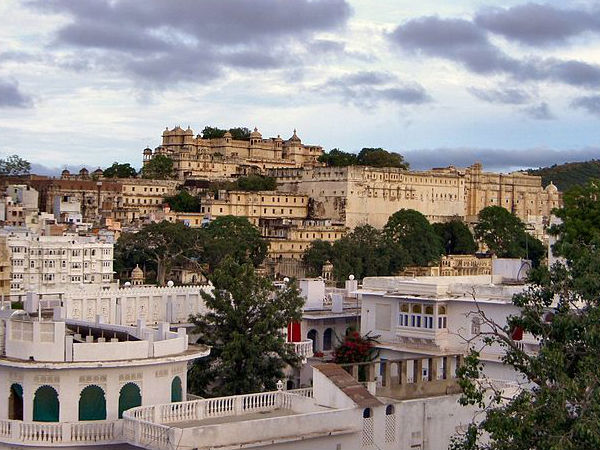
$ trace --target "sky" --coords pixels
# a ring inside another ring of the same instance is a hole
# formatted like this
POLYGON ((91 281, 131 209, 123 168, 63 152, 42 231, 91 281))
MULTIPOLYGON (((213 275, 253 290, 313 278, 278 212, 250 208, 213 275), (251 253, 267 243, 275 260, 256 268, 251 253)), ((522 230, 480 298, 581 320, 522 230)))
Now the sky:
POLYGON ((119 160, 140 168, 142 148, 159 146, 162 130, 179 125, 199 133, 205 126, 258 128, 265 137, 289 138, 295 128, 304 143, 355 152, 364 147, 380 147, 403 154, 414 169, 483 163, 485 169, 503 171, 600 158, 600 1, 556 1, 540 2, 472 0, 163 0, 1 0, 0 13, 0 157, 16 153, 32 162, 37 172, 84 165, 93 170, 119 160))

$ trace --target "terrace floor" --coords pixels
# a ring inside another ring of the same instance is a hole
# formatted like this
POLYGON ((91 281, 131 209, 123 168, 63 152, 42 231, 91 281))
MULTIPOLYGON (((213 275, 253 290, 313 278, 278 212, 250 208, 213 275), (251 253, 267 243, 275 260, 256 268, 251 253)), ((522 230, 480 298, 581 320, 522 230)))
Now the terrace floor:
POLYGON ((246 421, 263 419, 287 416, 298 414, 292 410, 288 409, 277 408, 273 410, 248 414, 219 417, 209 418, 200 420, 183 422, 169 423, 168 426, 173 426, 179 428, 188 428, 227 423, 232 423, 246 421))

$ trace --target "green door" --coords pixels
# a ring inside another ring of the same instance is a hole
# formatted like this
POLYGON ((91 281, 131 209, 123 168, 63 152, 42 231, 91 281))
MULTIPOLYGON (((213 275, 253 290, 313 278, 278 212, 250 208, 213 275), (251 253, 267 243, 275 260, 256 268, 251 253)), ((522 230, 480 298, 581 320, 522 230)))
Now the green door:
POLYGON ((139 387, 133 383, 126 383, 121 389, 119 397, 119 412, 118 417, 122 419, 123 412, 134 407, 141 406, 141 395, 139 387))
POLYGON ((99 386, 91 385, 83 389, 80 395, 79 406, 79 421, 100 420, 106 420, 106 401, 104 391, 99 386))
POLYGON ((58 395, 55 389, 46 385, 39 387, 35 394, 33 405, 33 421, 50 422, 59 422, 59 404, 58 395))
POLYGON ((171 402, 181 402, 182 400, 182 386, 181 379, 177 376, 173 379, 171 387, 171 402))

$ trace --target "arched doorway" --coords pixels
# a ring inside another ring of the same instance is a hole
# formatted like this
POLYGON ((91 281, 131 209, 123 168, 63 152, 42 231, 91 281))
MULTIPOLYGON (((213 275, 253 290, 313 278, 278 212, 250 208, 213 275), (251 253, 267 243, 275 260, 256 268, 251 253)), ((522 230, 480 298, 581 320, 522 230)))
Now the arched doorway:
POLYGON ((317 340, 318 336, 318 333, 314 328, 307 333, 307 338, 312 340, 313 352, 314 353, 316 353, 318 350, 318 344, 317 340))
POLYGON ((79 421, 100 420, 106 420, 106 400, 104 391, 99 386, 91 385, 84 388, 80 393, 79 406, 79 421))
POLYGON ((323 349, 324 351, 328 351, 332 349, 332 339, 333 331, 331 328, 327 328, 324 332, 323 337, 323 349))
POLYGON ((59 404, 58 393, 52 386, 45 385, 38 388, 34 395, 33 410, 33 421, 48 422, 59 422, 59 404))
POLYGON ((8 418, 12 420, 23 420, 23 387, 19 384, 15 383, 10 386, 10 389, 8 405, 9 408, 8 413, 8 418))
POLYGON ((121 388, 119 396, 119 405, 118 418, 122 418, 123 412, 134 407, 141 406, 141 395, 140 388, 134 383, 127 383, 121 388))
POLYGON ((173 380, 171 386, 171 402, 181 402, 182 400, 182 384, 181 380, 179 376, 176 376, 173 380))

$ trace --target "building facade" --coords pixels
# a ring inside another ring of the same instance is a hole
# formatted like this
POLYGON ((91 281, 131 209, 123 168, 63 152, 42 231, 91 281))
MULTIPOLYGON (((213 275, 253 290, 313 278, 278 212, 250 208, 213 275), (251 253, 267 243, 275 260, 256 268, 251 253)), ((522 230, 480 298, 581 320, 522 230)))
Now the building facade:
POLYGON ((155 155, 165 155, 173 160, 176 177, 181 180, 192 178, 217 179, 223 179, 256 173, 262 173, 267 169, 277 167, 297 167, 318 165, 317 159, 324 152, 320 146, 306 145, 302 143, 295 130, 292 136, 288 140, 284 140, 280 137, 264 139, 256 127, 247 140, 236 140, 232 138, 231 133, 226 132, 223 138, 213 139, 202 139, 200 135, 194 136, 194 132, 189 127, 185 130, 177 126, 171 130, 167 128, 162 135, 162 144, 153 151, 149 147, 143 151, 143 160, 146 165, 155 155))

